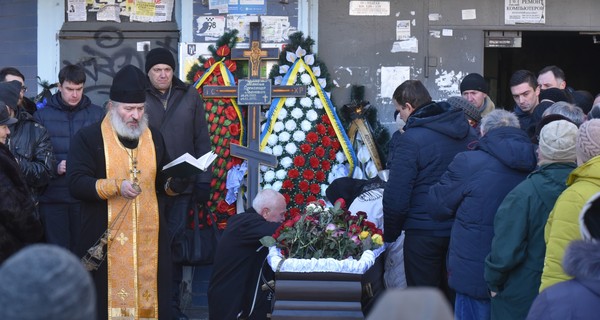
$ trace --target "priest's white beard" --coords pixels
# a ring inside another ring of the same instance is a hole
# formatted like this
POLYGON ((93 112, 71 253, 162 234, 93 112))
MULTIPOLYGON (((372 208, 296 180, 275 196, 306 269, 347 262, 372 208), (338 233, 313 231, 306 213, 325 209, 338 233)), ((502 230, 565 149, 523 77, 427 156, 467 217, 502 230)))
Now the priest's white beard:
POLYGON ((119 136, 132 140, 138 139, 141 135, 148 127, 148 116, 144 113, 142 117, 138 122, 138 127, 134 128, 129 127, 126 122, 124 122, 120 115, 116 112, 110 111, 110 118, 111 124, 119 136))

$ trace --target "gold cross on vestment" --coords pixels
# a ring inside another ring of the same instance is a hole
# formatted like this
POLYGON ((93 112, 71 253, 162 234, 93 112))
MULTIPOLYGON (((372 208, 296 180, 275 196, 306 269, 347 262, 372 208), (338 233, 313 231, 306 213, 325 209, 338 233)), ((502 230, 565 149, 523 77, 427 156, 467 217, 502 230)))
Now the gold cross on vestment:
POLYGON ((128 241, 128 237, 125 236, 123 232, 121 232, 119 236, 115 239, 120 242, 121 245, 125 245, 123 244, 128 241))

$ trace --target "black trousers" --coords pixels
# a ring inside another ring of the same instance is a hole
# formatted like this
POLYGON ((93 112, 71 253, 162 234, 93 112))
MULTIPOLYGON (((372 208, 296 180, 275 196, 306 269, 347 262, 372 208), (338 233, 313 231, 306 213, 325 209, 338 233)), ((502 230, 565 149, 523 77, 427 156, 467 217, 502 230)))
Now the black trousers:
POLYGON ((407 285, 410 287, 423 286, 439 288, 447 297, 451 306, 454 306, 454 292, 449 288, 447 274, 446 261, 450 237, 435 237, 426 235, 406 233, 404 243, 404 263, 407 285))

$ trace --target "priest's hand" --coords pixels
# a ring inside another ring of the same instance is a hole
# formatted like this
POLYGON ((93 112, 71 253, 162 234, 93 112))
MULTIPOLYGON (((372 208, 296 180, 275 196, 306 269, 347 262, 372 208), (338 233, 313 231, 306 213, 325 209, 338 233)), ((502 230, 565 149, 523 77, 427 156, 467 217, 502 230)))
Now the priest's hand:
POLYGON ((120 188, 121 194, 122 196, 127 199, 133 199, 137 197, 141 192, 141 189, 137 185, 132 182, 127 180, 123 180, 121 184, 121 190, 120 188))

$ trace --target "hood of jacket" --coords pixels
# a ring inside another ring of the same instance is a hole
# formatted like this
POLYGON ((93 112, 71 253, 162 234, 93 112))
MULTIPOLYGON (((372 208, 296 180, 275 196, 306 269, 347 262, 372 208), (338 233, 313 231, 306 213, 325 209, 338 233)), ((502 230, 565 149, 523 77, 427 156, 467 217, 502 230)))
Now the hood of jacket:
POLYGON ((453 108, 449 104, 444 101, 440 102, 433 102, 419 108, 410 115, 404 128, 405 130, 417 127, 423 127, 441 133, 454 139, 463 139, 469 134, 471 127, 466 119, 462 110, 453 108))
POLYGON ((566 273, 578 279, 580 283, 600 297, 600 242, 596 242, 581 240, 574 241, 568 246, 563 259, 563 266, 566 273))
POLYGON ((62 99, 60 92, 57 92, 51 97, 46 106, 60 110, 67 111, 77 111, 87 107, 91 105, 91 101, 86 95, 82 95, 82 98, 78 104, 78 105, 72 108, 65 103, 62 99))
POLYGON ((572 172, 567 180, 567 185, 572 185, 576 181, 581 179, 586 180, 592 182, 600 187, 600 156, 596 156, 581 165, 574 170, 572 172))
POLYGON ((537 161, 534 146, 525 132, 519 128, 509 127, 499 127, 491 130, 484 135, 479 141, 477 148, 491 155, 509 168, 520 171, 531 172, 537 167, 537 161))

